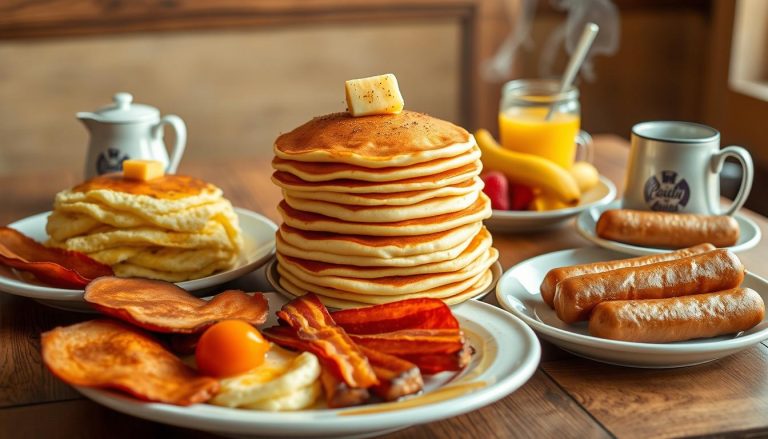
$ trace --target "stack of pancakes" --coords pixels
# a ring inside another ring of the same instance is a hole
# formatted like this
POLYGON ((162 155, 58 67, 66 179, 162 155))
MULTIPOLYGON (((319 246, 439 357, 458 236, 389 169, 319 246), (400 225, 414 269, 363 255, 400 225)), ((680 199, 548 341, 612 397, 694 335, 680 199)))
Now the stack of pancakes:
POLYGON ((459 303, 481 293, 492 281, 490 268, 499 256, 490 236, 481 221, 491 215, 490 201, 482 192, 480 153, 471 135, 459 126, 419 113, 405 111, 399 114, 353 117, 344 112, 317 118, 277 138, 274 147, 275 152, 273 182, 283 189, 284 200, 277 207, 284 221, 277 234, 277 256, 281 287, 293 294, 317 293, 328 306, 345 308, 419 297, 440 298, 450 304, 459 303))
POLYGON ((46 229, 50 238, 47 245, 85 253, 97 261, 110 265, 118 277, 140 277, 177 282, 204 277, 216 271, 228 269, 238 261, 242 240, 237 217, 230 202, 223 198, 221 189, 195 178, 176 175, 167 175, 147 181, 126 179, 119 173, 97 177, 75 187, 58 193, 55 200, 53 213, 49 216, 46 229))

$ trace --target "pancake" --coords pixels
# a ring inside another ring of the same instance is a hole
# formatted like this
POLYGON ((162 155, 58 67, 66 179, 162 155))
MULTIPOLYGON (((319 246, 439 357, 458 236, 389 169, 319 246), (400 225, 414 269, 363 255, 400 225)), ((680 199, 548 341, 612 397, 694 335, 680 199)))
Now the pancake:
POLYGON ((349 264, 336 264, 320 262, 313 260, 288 256, 278 252, 277 259, 287 270, 294 273, 298 270, 312 276, 328 276, 349 277, 361 279, 370 278, 378 278, 396 276, 406 276, 435 273, 453 272, 466 267, 486 253, 491 246, 492 240, 490 233, 484 228, 457 257, 443 261, 407 267, 361 267, 349 264))
POLYGON ((47 217, 46 231, 53 241, 64 241, 71 237, 85 234, 101 226, 101 223, 90 217, 74 213, 63 213, 55 210, 47 217))
POLYGON ((136 209, 130 212, 115 209, 99 203, 82 201, 63 203, 56 206, 56 211, 53 218, 49 218, 49 223, 53 229, 61 222, 60 215, 69 214, 65 221, 72 221, 74 215, 87 217, 97 222, 120 228, 132 228, 146 226, 156 226, 176 231, 195 231, 204 228, 211 217, 232 209, 230 202, 224 198, 204 204, 191 206, 183 210, 183 215, 177 211, 163 212, 155 212, 136 209))
POLYGON ((393 166, 377 168, 371 168, 343 163, 321 162, 303 162, 283 159, 276 156, 272 162, 272 166, 275 170, 287 172, 307 181, 314 182, 341 179, 349 179, 372 182, 386 182, 427 176, 464 166, 474 162, 480 158, 480 149, 474 145, 469 151, 457 155, 419 163, 408 166, 393 166))
POLYGON ((466 130, 449 122, 434 118, 427 115, 406 110, 398 114, 376 115, 355 118, 348 113, 335 113, 315 118, 287 133, 281 135, 275 140, 274 151, 276 156, 284 159, 308 162, 331 162, 373 167, 405 166, 428 161, 438 158, 455 156, 469 150, 472 146, 471 136, 466 130))
POLYGON ((490 200, 482 192, 476 202, 469 207, 460 211, 424 218, 384 223, 373 223, 349 222, 314 213, 304 212, 290 207, 285 201, 281 201, 277 208, 285 223, 293 227, 303 230, 350 234, 354 234, 378 236, 408 236, 429 234, 444 231, 485 219, 491 216, 490 200))
POLYGON ((354 117, 342 112, 317 118, 278 138, 275 143, 272 181, 282 189, 283 199, 276 208, 284 221, 276 235, 276 254, 280 285, 291 294, 317 293, 328 306, 345 308, 370 304, 380 304, 409 298, 428 297, 443 299, 448 303, 458 303, 479 294, 493 281, 489 268, 498 258, 498 251, 492 247, 492 236, 482 225, 482 220, 491 216, 490 200, 482 192, 480 152, 471 134, 453 124, 424 115, 405 111, 401 114, 354 117))
POLYGON ((410 205, 435 198, 451 196, 458 196, 481 191, 484 185, 480 178, 475 177, 456 184, 433 189, 388 193, 361 193, 353 194, 336 192, 314 191, 301 191, 283 190, 284 197, 290 197, 296 199, 305 199, 332 202, 340 204, 363 206, 399 206, 410 205))
POLYGON ((231 267, 233 263, 233 258, 215 261, 199 270, 189 271, 165 271, 129 263, 121 263, 112 267, 117 277, 137 277, 153 279, 159 279, 171 282, 180 282, 193 279, 197 279, 208 276, 217 271, 231 267))
POLYGON ((479 191, 474 191, 463 195, 433 198, 415 204, 402 206, 360 206, 340 204, 336 203, 298 198, 293 198, 289 196, 284 197, 285 202, 294 209, 306 212, 315 213, 351 222, 376 223, 384 223, 429 217, 456 212, 466 209, 476 202, 479 196, 479 191))
POLYGON ((51 246, 82 252, 87 254, 117 247, 128 246, 151 246, 188 249, 210 248, 215 249, 221 248, 234 250, 240 248, 240 242, 231 241, 223 224, 211 220, 202 231, 193 233, 187 232, 174 232, 160 229, 145 227, 130 229, 123 229, 108 227, 103 227, 99 230, 89 234, 70 238, 63 242, 49 241, 51 246))
POLYGON ((426 264, 449 260, 455 258, 463 252, 472 240, 469 239, 455 247, 445 250, 428 253, 389 258, 382 258, 358 256, 351 256, 343 254, 335 254, 318 251, 308 251, 296 248, 286 243, 282 238, 280 234, 276 234, 276 251, 285 255, 300 258, 327 263, 353 265, 364 267, 409 267, 426 264))
POLYGON ((283 171, 277 171, 273 173, 272 178, 273 183, 285 190, 306 192, 323 191, 348 194, 371 193, 391 193, 435 189, 463 182, 479 175, 482 170, 482 163, 479 159, 473 163, 428 176, 400 180, 388 182, 368 182, 350 179, 340 179, 321 182, 311 182, 305 181, 294 175, 283 171))
POLYGON ((393 301, 417 298, 439 298, 449 305, 457 304, 474 297, 479 294, 489 286, 493 279, 490 269, 460 285, 453 285, 437 288, 434 292, 430 291, 400 296, 389 296, 359 295, 305 284, 299 285, 284 277, 280 278, 279 283, 287 292, 295 296, 300 296, 311 292, 317 294, 321 301, 328 306, 342 309, 388 303, 393 301))
POLYGON ((90 201, 102 204, 118 210, 136 212, 141 211, 159 213, 165 213, 184 210, 193 206, 215 201, 221 198, 222 192, 219 188, 196 178, 178 175, 167 175, 146 182, 137 180, 123 179, 121 174, 112 173, 96 177, 72 188, 58 193, 55 198, 54 209, 61 204, 72 203, 82 201, 90 201))
POLYGON ((99 176, 56 195, 53 212, 48 218, 46 229, 50 238, 46 245, 82 252, 100 262, 110 265, 118 277, 144 277, 175 282, 199 278, 230 267, 236 262, 243 244, 237 217, 230 202, 222 197, 222 191, 213 185, 192 177, 167 175, 146 181, 127 179, 119 173, 99 176))
POLYGON ((439 252, 454 248, 462 244, 467 244, 480 230, 482 225, 479 221, 445 231, 426 235, 392 237, 388 236, 379 237, 375 236, 335 234, 334 233, 302 231, 282 223, 278 233, 285 244, 297 249, 297 253, 304 252, 319 252, 352 257, 359 256, 367 258, 387 259, 439 252))
POLYGON ((468 265, 458 270, 450 272, 421 274, 405 276, 395 276, 367 279, 313 274, 297 269, 295 265, 278 265, 278 272, 282 275, 291 275, 287 278, 295 284, 301 286, 300 281, 308 284, 350 292, 361 295, 393 296, 418 293, 447 285, 459 283, 476 276, 489 268, 498 258, 498 253, 496 249, 491 248, 480 257, 474 260, 468 265))

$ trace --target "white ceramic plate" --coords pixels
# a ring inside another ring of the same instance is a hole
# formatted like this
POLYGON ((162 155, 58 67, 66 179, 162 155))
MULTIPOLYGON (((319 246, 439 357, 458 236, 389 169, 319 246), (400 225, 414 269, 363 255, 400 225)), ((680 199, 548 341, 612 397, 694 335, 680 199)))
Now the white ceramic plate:
MULTIPOLYGON (((267 218, 254 212, 235 207, 243 235, 244 247, 241 257, 236 266, 229 270, 198 279, 178 283, 179 286, 189 291, 200 291, 230 281, 258 268, 271 258, 275 250, 275 233, 278 227, 267 218)), ((0 266, 0 291, 31 298, 50 306, 75 311, 93 311, 83 299, 83 290, 64 289, 49 287, 24 274, 4 266, 0 266)), ((8 225, 39 242, 47 241, 48 237, 45 228, 49 211, 25 218, 8 225)))
MULTIPOLYGON (((603 211, 610 209, 616 209, 621 207, 620 199, 606 205, 593 207, 581 213, 577 220, 577 230, 583 237, 601 247, 632 255, 645 255, 661 253, 671 251, 668 249, 646 247, 623 243, 598 237, 596 233, 596 224, 603 211)), ((734 252, 744 251, 754 247, 761 241, 761 232, 759 226, 752 220, 736 212, 733 217, 737 221, 740 231, 740 236, 738 242, 733 246, 727 248, 734 252)))
MULTIPOLYGON (((627 342, 598 338, 589 335, 586 322, 570 325, 563 323, 542 299, 539 290, 543 278, 550 269, 564 266, 625 258, 624 254, 604 249, 591 247, 553 252, 526 260, 505 272, 497 285, 497 298, 501 306, 523 320, 545 339, 574 354, 606 363, 636 367, 660 368, 679 367, 703 363, 724 357, 768 339, 768 320, 747 331, 733 335, 663 344, 627 342)), ((768 304, 768 281, 748 272, 742 286, 754 289, 768 304)))
MULTIPOLYGON (((271 412, 226 408, 204 404, 182 407, 158 403, 148 403, 106 390, 77 388, 84 395, 98 403, 123 413, 158 422, 225 435, 281 437, 314 437, 371 436, 417 424, 430 422, 466 413, 499 400, 523 385, 535 371, 540 358, 540 347, 534 333, 518 319, 496 307, 476 301, 468 301, 452 309, 476 352, 467 368, 460 373, 446 372, 425 378, 425 393, 401 401, 343 409, 317 409, 292 412, 271 412)), ((274 324, 274 314, 287 300, 275 293, 268 294, 271 320, 266 325, 274 324)))
MULTIPOLYGON (((277 269, 277 259, 272 259, 265 268, 265 272, 267 280, 269 283, 277 292, 290 299, 294 298, 296 296, 285 289, 279 284, 280 275, 277 269)), ((497 260, 491 267, 492 281, 487 288, 482 291, 472 298, 473 299, 480 300, 494 290, 497 283, 502 274, 502 269, 501 265, 497 260)))
POLYGON ((542 212, 524 211, 513 211, 493 210, 491 218, 485 220, 484 224, 491 230, 501 232, 523 232, 546 229, 562 225, 567 221, 587 209, 597 206, 601 206, 611 202, 616 197, 616 187, 607 177, 601 176, 597 186, 583 194, 579 204, 573 207, 542 212))

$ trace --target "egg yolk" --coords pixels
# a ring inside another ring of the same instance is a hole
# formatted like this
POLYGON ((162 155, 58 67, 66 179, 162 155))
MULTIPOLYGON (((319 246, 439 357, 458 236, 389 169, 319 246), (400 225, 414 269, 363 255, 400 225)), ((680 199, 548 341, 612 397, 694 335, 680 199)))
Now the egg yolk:
POLYGON ((245 372, 258 366, 264 361, 264 357, 269 348, 269 342, 265 340, 258 330, 248 323, 240 320, 226 320, 217 323, 206 330, 200 338, 195 351, 195 358, 199 371, 207 376, 222 377, 235 375, 245 372))

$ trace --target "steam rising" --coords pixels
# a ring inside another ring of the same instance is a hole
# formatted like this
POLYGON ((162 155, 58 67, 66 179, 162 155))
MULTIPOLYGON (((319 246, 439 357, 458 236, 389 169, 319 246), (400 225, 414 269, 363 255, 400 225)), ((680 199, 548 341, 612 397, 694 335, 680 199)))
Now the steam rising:
MULTIPOLYGON (((553 8, 567 12, 567 19, 549 35, 541 50, 538 69, 539 77, 559 77, 562 72, 554 71, 554 64, 559 50, 564 41, 566 51, 570 56, 575 49, 585 24, 593 21, 601 28, 582 67, 581 72, 586 80, 593 81, 595 77, 592 61, 592 57, 598 54, 612 55, 618 50, 620 38, 620 20, 618 10, 611 0, 551 0, 553 8)), ((516 53, 521 46, 528 50, 533 50, 535 45, 530 36, 538 0, 503 0, 510 20, 511 31, 499 48, 495 56, 485 62, 482 71, 484 79, 491 81, 502 81, 510 78, 516 53)))

